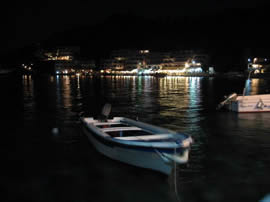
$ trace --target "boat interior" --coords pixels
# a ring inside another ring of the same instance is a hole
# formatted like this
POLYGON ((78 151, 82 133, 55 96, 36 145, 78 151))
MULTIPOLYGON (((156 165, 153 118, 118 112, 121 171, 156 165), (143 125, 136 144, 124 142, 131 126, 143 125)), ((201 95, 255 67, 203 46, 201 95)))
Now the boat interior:
POLYGON ((152 132, 135 126, 131 126, 125 123, 117 122, 111 122, 113 123, 105 122, 100 122, 93 124, 97 127, 100 128, 103 132, 107 134, 111 137, 117 139, 127 140, 140 141, 158 141, 172 138, 173 137, 169 134, 155 134, 152 132))

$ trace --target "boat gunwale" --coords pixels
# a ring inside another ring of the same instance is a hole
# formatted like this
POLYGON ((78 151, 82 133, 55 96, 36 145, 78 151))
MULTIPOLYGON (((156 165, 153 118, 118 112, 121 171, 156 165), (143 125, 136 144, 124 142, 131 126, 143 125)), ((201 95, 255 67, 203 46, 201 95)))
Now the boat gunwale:
MULTIPOLYGON (((138 147, 148 148, 157 149, 166 149, 170 150, 175 149, 184 149, 189 148, 192 141, 191 137, 185 134, 180 134, 175 132, 169 134, 177 136, 180 138, 175 138, 174 141, 166 142, 161 142, 147 141, 149 142, 143 141, 136 141, 117 139, 112 137, 106 133, 102 131, 102 130, 92 123, 87 122, 82 119, 82 121, 89 132, 91 133, 105 144, 114 145, 116 145, 122 147, 129 147, 133 148, 138 147), (189 143, 188 146, 186 146, 182 144, 184 141, 188 141, 189 139, 189 143)), ((161 128, 164 130, 161 132, 167 131, 172 132, 169 130, 161 128)), ((93 119, 89 119, 96 123, 97 121, 93 119)), ((155 129, 160 128, 160 127, 153 126, 155 127, 155 129)), ((148 125, 152 126, 153 125, 147 124, 145 125, 150 126, 148 125)), ((120 117, 115 117, 118 118, 120 117)), ((143 122, 138 122, 141 123, 143 122)))

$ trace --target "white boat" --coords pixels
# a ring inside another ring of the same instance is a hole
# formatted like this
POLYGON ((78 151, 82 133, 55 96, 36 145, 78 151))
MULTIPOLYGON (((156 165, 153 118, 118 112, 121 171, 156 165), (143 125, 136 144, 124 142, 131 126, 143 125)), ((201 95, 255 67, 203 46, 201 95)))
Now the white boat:
MULTIPOLYGON (((237 95, 235 92, 230 95, 223 101, 218 105, 217 109, 224 107, 229 110, 232 111, 240 113, 249 112, 270 112, 270 94, 264 94, 250 95, 246 95, 246 88, 244 88, 243 93, 242 95, 237 95)), ((250 76, 252 72, 253 71, 250 71, 246 82, 246 86, 248 84, 250 80, 250 76)))
POLYGON ((224 107, 229 110, 232 111, 240 113, 249 112, 270 112, 270 94, 249 95, 237 95, 236 93, 232 93, 224 102, 220 103, 218 108, 224 107))
POLYGON ((81 118, 84 132, 97 151, 112 159, 117 160, 132 165, 144 168, 155 170, 169 175, 176 164, 180 164, 187 163, 189 158, 189 150, 193 139, 187 135, 178 133, 170 130, 127 118, 123 117, 115 117, 111 119, 100 120, 89 117, 81 118))

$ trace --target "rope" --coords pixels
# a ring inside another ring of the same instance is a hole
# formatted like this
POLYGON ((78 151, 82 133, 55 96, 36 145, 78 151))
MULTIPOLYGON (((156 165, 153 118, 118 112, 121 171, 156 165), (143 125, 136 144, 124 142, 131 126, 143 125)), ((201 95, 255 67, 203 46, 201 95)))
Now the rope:
MULTIPOLYGON (((178 193, 177 184, 177 171, 176 167, 177 168, 176 162, 174 159, 174 184, 176 197, 179 202, 180 200, 180 198, 178 193)), ((163 158, 164 158, 160 152, 155 148, 151 146, 160 157, 164 160, 163 158)), ((177 147, 175 147, 174 150, 174 154, 176 157, 177 151, 177 147)), ((140 140, 143 140, 137 136, 136 138, 140 140)))
MULTIPOLYGON (((180 200, 180 198, 178 193, 177 184, 177 171, 176 167, 177 169, 176 161, 174 161, 174 172, 175 170, 174 175, 174 181, 175 193, 178 200, 179 202, 180 200)), ((176 146, 174 150, 175 156, 176 154, 176 146)))

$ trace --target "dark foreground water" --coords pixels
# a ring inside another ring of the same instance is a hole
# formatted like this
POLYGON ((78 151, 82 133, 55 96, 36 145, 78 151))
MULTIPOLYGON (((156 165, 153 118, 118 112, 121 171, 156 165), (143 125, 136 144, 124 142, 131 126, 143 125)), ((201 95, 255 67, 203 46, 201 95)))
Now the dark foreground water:
MULTIPOLYGON (((34 78, 30 76, 16 76, 10 77, 0 76, 1 142, 1 179, 2 191, 1 201, 68 202, 105 201, 112 202, 163 202, 184 201, 199 202, 258 201, 270 192, 270 113, 254 114, 239 114, 228 112, 215 111, 217 104, 222 100, 224 95, 234 92, 241 93, 243 89, 245 81, 236 79, 172 77, 161 78, 143 77, 108 77, 100 78, 68 76, 53 76, 34 78), (112 106, 111 116, 124 116, 155 124, 192 135, 195 142, 192 147, 189 163, 185 166, 177 166, 177 179, 172 176, 168 177, 156 172, 131 166, 108 159, 97 152, 80 130, 78 119, 80 115, 91 116, 97 116, 106 102, 110 102, 112 106), (52 128, 59 128, 59 134, 52 134, 52 128), (176 181, 178 198, 175 193, 175 183, 176 181)), ((270 80, 262 79, 253 79, 247 90, 251 94, 267 92, 270 88, 270 80)))

